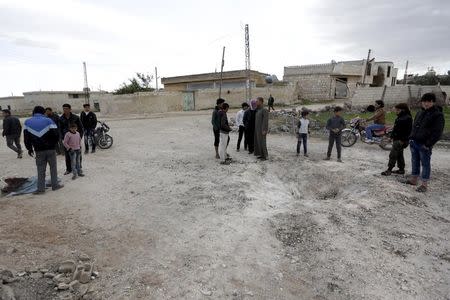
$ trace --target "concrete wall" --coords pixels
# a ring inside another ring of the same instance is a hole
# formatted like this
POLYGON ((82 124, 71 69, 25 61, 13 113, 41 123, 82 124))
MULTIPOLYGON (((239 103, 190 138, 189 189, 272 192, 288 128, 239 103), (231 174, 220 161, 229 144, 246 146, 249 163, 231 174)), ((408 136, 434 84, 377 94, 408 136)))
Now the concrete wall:
POLYGON ((299 94, 302 99, 307 99, 313 101, 329 100, 334 98, 334 79, 327 74, 315 74, 313 75, 301 75, 297 76, 298 83, 298 88, 299 94))
MULTIPOLYGON (((55 111, 62 112, 62 105, 66 103, 70 104, 74 112, 80 112, 85 101, 84 95, 80 91, 76 92, 66 91, 68 92, 28 92, 24 93, 25 102, 27 106, 32 108, 38 105, 46 107, 51 107, 55 111), (80 94, 79 98, 70 98, 69 94, 80 94)), ((100 95, 105 93, 91 92, 90 96, 91 104, 99 101, 100 95)))
POLYGON ((26 103, 24 97, 17 96, 13 96, 11 97, 4 97, 0 98, 0 105, 2 109, 8 109, 8 106, 10 106, 12 114, 20 114, 18 115, 29 113, 32 109, 33 107, 26 103))
POLYGON ((445 102, 443 98, 441 86, 428 86, 406 85, 398 85, 396 86, 374 87, 363 87, 359 86, 356 90, 354 95, 351 100, 353 106, 366 106, 373 103, 377 100, 383 100, 387 106, 393 106, 399 103, 408 103, 413 106, 417 104, 423 94, 430 92, 435 93, 438 105, 444 105, 445 102))

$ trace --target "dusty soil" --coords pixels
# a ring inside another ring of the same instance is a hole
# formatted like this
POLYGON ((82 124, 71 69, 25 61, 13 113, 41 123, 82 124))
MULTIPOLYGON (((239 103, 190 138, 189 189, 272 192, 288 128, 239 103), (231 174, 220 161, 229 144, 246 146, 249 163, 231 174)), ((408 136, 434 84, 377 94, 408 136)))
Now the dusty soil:
MULTIPOLYGON (((231 135, 230 151, 235 163, 221 167, 213 157, 212 136, 209 113, 177 114, 162 118, 109 121, 115 141, 114 148, 83 156, 85 177, 72 181, 69 176, 62 178, 66 187, 56 192, 49 191, 43 196, 29 195, 0 199, 0 266, 17 272, 27 268, 54 265, 83 251, 95 260, 100 276, 91 284, 102 299, 450 299, 450 208, 449 199, 450 153, 444 149, 435 149, 433 155, 433 179, 429 193, 424 195, 403 184, 395 177, 383 178, 379 174, 385 167, 388 153, 375 146, 358 144, 344 151, 344 163, 322 160, 326 146, 325 140, 310 139, 310 158, 294 156, 296 140, 292 135, 268 135, 270 160, 261 163, 243 151, 238 153, 234 149, 236 134, 231 135)), ((0 146, 1 176, 31 176, 36 173, 32 158, 17 160, 2 140, 0 146)), ((58 158, 61 177, 64 170, 63 157, 58 158)))

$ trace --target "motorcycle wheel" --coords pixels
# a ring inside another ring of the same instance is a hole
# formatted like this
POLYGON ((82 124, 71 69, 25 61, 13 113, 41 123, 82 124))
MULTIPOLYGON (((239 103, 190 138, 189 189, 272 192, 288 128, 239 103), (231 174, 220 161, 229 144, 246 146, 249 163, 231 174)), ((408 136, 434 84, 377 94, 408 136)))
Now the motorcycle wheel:
POLYGON ((99 148, 104 149, 108 149, 112 146, 113 142, 113 138, 110 135, 106 134, 104 135, 99 137, 98 142, 98 144, 99 148))
POLYGON ((347 129, 348 130, 343 130, 341 134, 341 145, 344 147, 349 147, 353 146, 356 142, 357 140, 357 136, 351 131, 347 129))
POLYGON ((393 142, 391 138, 384 136, 382 139, 382 140, 378 146, 384 150, 389 151, 391 150, 393 146, 393 142))

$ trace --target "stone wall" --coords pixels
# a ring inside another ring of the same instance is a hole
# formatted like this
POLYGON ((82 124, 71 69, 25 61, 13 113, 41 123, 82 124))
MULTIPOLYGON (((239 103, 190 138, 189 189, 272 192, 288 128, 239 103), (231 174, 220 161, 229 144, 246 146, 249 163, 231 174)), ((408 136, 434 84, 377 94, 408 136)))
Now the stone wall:
POLYGON ((423 94, 430 92, 436 93, 437 101, 441 106, 445 103, 443 96, 441 87, 437 86, 428 86, 406 85, 398 85, 396 86, 374 87, 357 87, 355 93, 351 99, 352 106, 366 106, 372 104, 377 100, 383 100, 386 106, 393 106, 399 103, 408 103, 413 106, 416 106, 423 94))
POLYGON ((298 90, 300 98, 315 101, 329 100, 335 98, 331 91, 334 91, 334 79, 327 74, 316 74, 314 75, 301 75, 297 76, 298 83, 298 90))
MULTIPOLYGON (((83 105, 85 103, 85 99, 81 92, 72 92, 28 92, 24 93, 24 100, 27 107, 32 109, 35 106, 39 105, 45 107, 51 107, 55 111, 61 113, 63 104, 67 103, 71 105, 74 112, 78 112, 82 111, 83 105), (76 94, 80 95, 79 98, 70 98, 68 94, 76 94)), ((108 95, 110 94, 95 92, 90 93, 90 100, 91 104, 99 102, 100 96, 103 95, 108 95)))
POLYGON ((24 97, 16 96, 12 96, 10 97, 4 97, 0 98, 0 105, 2 109, 8 109, 8 105, 10 107, 12 114, 15 114, 20 115, 28 113, 33 109, 33 107, 26 103, 24 97))

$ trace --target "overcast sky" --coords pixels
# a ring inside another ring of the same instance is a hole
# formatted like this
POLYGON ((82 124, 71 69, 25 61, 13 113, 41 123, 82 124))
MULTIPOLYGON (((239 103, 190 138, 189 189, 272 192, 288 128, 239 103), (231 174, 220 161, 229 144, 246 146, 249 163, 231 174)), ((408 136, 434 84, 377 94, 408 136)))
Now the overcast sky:
POLYGON ((0 96, 19 95, 24 91, 41 90, 81 90, 83 86, 82 62, 87 61, 89 86, 94 90, 113 90, 136 72, 153 72, 156 65, 161 77, 210 72, 220 69, 222 47, 226 45, 225 70, 241 69, 245 68, 244 43, 244 26, 247 22, 250 27, 251 61, 252 69, 282 77, 284 66, 330 62, 332 60, 363 59, 370 47, 376 60, 391 60, 399 69, 399 77, 403 76, 405 61, 410 60, 410 73, 424 73, 428 66, 434 66, 438 73, 446 73, 450 68, 450 0, 406 0, 402 1, 382 0, 341 0, 277 1, 255 0, 242 1, 234 0, 221 1, 209 0, 186 1, 182 0, 95 0, 0 0, 0 96))

